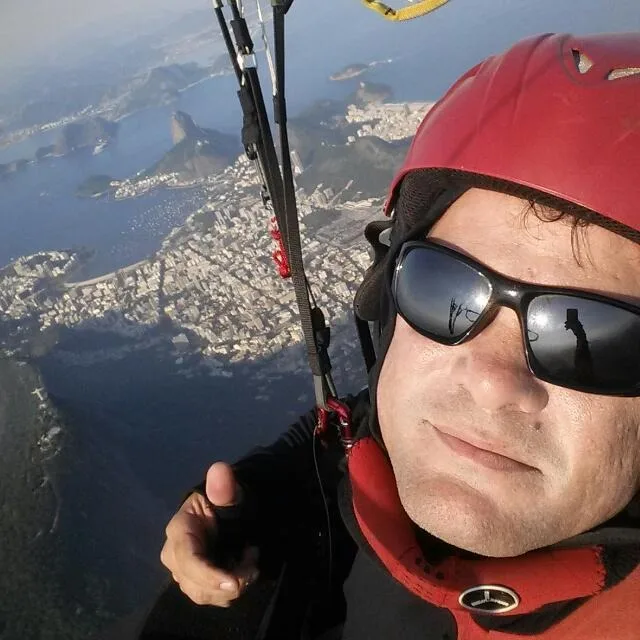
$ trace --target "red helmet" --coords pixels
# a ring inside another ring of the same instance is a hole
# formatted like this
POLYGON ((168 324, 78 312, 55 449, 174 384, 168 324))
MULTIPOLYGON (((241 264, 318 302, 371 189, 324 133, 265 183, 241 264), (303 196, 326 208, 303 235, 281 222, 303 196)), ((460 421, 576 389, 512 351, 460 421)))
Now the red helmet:
POLYGON ((392 183, 386 209, 388 213, 394 206, 400 182, 408 172, 418 169, 449 169, 484 175, 523 185, 590 209, 636 230, 640 230, 640 33, 577 36, 549 34, 523 40, 504 53, 487 59, 462 76, 426 116, 418 129, 402 168, 392 183))

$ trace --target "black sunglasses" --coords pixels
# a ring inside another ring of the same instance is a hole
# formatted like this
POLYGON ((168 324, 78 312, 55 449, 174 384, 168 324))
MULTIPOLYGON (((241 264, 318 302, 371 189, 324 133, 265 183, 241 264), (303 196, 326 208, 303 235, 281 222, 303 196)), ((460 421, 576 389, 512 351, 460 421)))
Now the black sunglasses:
POLYGON ((404 244, 397 259, 392 282, 392 295, 397 313, 417 332, 441 344, 456 345, 472 338, 493 320, 501 306, 509 307, 517 313, 521 327, 528 368, 539 379, 560 386, 595 394, 626 396, 640 396, 640 308, 614 299, 573 289, 537 286, 509 279, 449 248, 429 241, 411 241, 404 244))

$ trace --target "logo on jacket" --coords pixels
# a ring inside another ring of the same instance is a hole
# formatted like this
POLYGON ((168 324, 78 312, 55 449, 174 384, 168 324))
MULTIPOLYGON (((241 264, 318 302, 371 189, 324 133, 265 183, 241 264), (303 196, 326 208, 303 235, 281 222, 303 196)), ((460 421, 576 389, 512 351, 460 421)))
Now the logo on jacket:
POLYGON ((459 603, 466 609, 475 613, 490 614, 501 614, 514 610, 520 603, 520 599, 516 592, 506 587, 497 585, 480 585, 465 590, 459 597, 459 603))

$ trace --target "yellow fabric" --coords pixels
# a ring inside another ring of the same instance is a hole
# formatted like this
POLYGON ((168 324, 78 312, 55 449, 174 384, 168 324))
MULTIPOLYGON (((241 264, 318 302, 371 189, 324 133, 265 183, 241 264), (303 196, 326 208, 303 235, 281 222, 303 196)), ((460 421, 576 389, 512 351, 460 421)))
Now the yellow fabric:
POLYGON ((413 19, 427 14, 446 4, 449 0, 420 0, 406 7, 396 10, 383 3, 378 0, 361 0, 365 5, 378 13, 388 20, 395 21, 404 21, 413 19))

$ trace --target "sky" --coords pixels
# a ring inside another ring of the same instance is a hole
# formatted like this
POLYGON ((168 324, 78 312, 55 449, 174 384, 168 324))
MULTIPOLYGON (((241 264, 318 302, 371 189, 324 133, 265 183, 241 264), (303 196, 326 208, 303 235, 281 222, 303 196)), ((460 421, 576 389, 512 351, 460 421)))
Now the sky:
MULTIPOLYGON (((288 32, 294 41, 303 34, 301 49, 298 53, 312 65, 319 55, 327 55, 327 34, 331 34, 331 49, 337 45, 356 61, 364 42, 379 41, 381 54, 394 49, 394 55, 411 55, 406 44, 427 54, 426 64, 433 68, 436 56, 444 49, 448 56, 447 69, 458 72, 489 53, 495 52, 522 36, 547 31, 565 30, 581 33, 640 29, 639 0, 454 0, 430 17, 400 25, 387 22, 363 7, 360 0, 296 0, 288 17, 288 32)), ((5 78, 20 78, 24 67, 35 62, 66 65, 69 60, 78 61, 109 43, 128 40, 140 33, 148 33, 163 20, 167 22, 196 9, 211 10, 211 0, 0 0, 0 91, 5 78)), ((388 0, 388 4, 397 7, 407 4, 407 0, 388 0)), ((263 9, 268 7, 270 0, 262 0, 263 9)), ((254 0, 246 0, 247 6, 254 5, 254 0)))
POLYGON ((13 65, 19 66, 32 61, 34 57, 43 56, 79 32, 100 34, 103 29, 114 34, 120 29, 127 31, 136 24, 143 25, 145 21, 179 14, 191 9, 210 7, 209 0, 0 0, 0 65, 5 66, 13 65))

